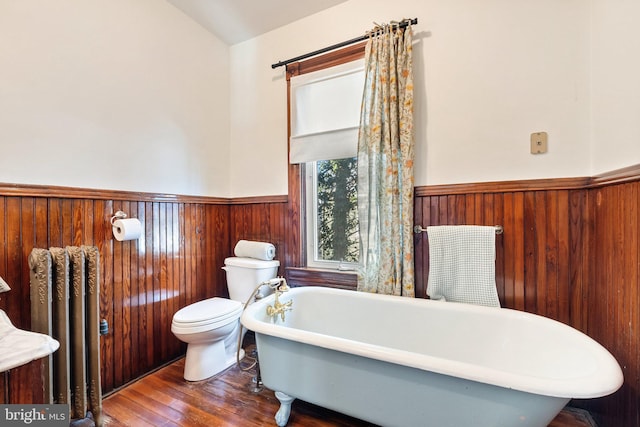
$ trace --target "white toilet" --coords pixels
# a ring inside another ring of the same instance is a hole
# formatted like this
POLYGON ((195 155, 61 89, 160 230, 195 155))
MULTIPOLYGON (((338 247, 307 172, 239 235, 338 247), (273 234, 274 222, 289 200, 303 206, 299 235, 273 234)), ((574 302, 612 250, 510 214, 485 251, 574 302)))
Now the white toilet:
MULTIPOLYGON (((276 277, 279 261, 275 260, 266 261, 250 258, 230 257, 225 259, 225 267, 228 290, 230 299, 215 297, 194 303, 177 311, 173 317, 171 330, 177 338, 188 344, 185 361, 184 378, 189 381, 199 381, 210 377, 235 364, 240 326, 240 317, 245 303, 260 283, 276 277)), ((241 357, 245 356, 242 349, 241 357)))

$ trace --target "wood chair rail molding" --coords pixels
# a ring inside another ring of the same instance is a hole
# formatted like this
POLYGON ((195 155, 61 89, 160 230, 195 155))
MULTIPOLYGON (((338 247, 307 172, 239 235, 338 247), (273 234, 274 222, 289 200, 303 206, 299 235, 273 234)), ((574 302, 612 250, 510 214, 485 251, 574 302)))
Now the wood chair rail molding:
MULTIPOLYGON (((53 197, 77 199, 110 200, 153 202, 169 202, 226 205, 238 205, 264 203, 286 203, 290 201, 289 195, 250 196, 233 198, 185 195, 117 190, 108 190, 73 187, 7 183, 0 183, 0 195, 9 196, 42 197, 53 197)), ((520 191, 571 190, 595 188, 640 180, 640 164, 638 164, 589 177, 557 178, 467 183, 415 186, 415 196, 419 197, 430 196, 480 193, 515 192, 520 191)))
POLYGON ((415 188, 415 196, 427 196, 448 195, 482 193, 496 193, 526 191, 572 190, 596 188, 640 180, 640 164, 638 164, 589 177, 558 178, 523 180, 482 182, 419 186, 415 188))
POLYGON ((640 164, 637 164, 596 175, 590 178, 588 186, 590 188, 595 188, 609 185, 618 184, 640 180, 640 164))
POLYGON ((287 195, 232 198, 228 198, 209 196, 180 195, 176 194, 143 192, 120 190, 81 188, 77 187, 54 186, 10 183, 0 183, 0 195, 22 197, 51 197, 75 199, 106 200, 145 202, 193 203, 195 204, 224 205, 256 203, 278 203, 287 201, 287 195))

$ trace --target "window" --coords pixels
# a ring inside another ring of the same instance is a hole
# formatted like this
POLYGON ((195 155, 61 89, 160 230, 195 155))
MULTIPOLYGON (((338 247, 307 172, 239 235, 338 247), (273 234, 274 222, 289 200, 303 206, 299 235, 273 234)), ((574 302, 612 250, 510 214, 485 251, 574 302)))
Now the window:
POLYGON ((364 82, 364 64, 361 59, 290 78, 291 135, 290 140, 290 162, 303 165, 304 195, 301 208, 306 223, 304 228, 307 266, 348 270, 353 270, 359 261, 359 245, 357 203, 357 141, 362 93, 364 82))
POLYGON ((346 269, 353 269, 359 260, 358 222, 357 203, 357 161, 356 157, 342 159, 326 160, 321 160, 310 162, 305 165, 306 174, 305 178, 306 190, 306 208, 307 266, 346 269))

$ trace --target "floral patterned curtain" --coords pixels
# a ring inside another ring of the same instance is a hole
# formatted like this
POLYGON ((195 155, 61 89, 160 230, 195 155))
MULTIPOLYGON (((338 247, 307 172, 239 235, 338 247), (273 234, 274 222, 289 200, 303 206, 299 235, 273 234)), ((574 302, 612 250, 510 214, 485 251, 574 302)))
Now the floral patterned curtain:
POLYGON ((414 297, 413 228, 413 197, 414 187, 413 164, 414 150, 413 115, 412 30, 409 22, 404 30, 396 25, 382 25, 374 29, 365 49, 365 86, 362 104, 358 146, 358 208, 360 235, 360 250, 362 265, 358 277, 358 290, 368 292, 407 296, 414 297))

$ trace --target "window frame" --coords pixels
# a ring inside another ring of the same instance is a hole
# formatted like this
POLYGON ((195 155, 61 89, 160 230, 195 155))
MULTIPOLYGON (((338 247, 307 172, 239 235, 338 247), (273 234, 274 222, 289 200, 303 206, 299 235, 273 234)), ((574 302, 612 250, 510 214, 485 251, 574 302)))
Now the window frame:
POLYGON ((303 167, 304 175, 304 193, 305 197, 301 201, 301 211, 305 213, 304 218, 305 227, 302 233, 305 237, 306 265, 310 267, 328 269, 337 269, 338 267, 334 261, 324 261, 316 260, 315 256, 318 250, 317 217, 317 175, 316 171, 317 165, 316 161, 304 163, 303 167))
POLYGON ((317 177, 317 161, 304 163, 304 168, 305 204, 301 206, 301 211, 306 212, 304 216, 306 225, 304 232, 306 239, 306 263, 308 267, 332 270, 347 271, 355 271, 359 264, 358 262, 323 260, 316 259, 317 252, 319 247, 317 230, 318 226, 317 222, 318 216, 317 177), (307 211, 311 207, 311 213, 307 211), (309 238, 313 235, 313 239, 309 238))
MULTIPOLYGON (((307 196, 306 181, 306 164, 291 164, 287 162, 289 166, 288 177, 288 200, 291 222, 297 230, 291 230, 299 236, 293 236, 292 243, 291 262, 287 268, 288 279, 299 280, 306 279, 310 282, 314 282, 319 276, 326 277, 326 271, 339 271, 336 267, 317 266, 312 262, 309 266, 307 248, 307 228, 306 213, 304 208, 307 196)), ((302 61, 288 64, 286 68, 287 94, 287 153, 289 153, 289 139, 291 135, 291 107, 290 103, 291 97, 291 77, 335 66, 364 58, 366 41, 359 43, 302 61)), ((338 276, 334 276, 339 283, 336 287, 355 289, 356 285, 355 274, 351 271, 346 272, 340 271, 338 276), (345 278, 345 274, 350 276, 345 278)))

